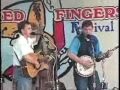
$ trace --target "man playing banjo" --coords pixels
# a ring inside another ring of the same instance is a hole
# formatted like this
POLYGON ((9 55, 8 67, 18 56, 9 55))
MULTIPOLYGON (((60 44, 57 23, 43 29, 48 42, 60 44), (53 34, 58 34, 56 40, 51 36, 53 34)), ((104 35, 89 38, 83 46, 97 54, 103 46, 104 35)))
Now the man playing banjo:
MULTIPOLYGON (((108 51, 105 55, 101 56, 102 55, 99 47, 99 42, 97 37, 93 35, 94 30, 93 27, 93 23, 89 20, 85 20, 84 22, 83 20, 82 27, 82 33, 79 35, 75 36, 72 42, 68 51, 68 55, 74 62, 75 60, 74 69, 74 77, 75 85, 77 89, 78 90, 98 90, 97 88, 94 89, 93 84, 94 80, 93 77, 94 62, 93 58, 95 58, 95 61, 99 62, 101 60, 106 57, 107 57, 107 58, 111 56, 112 52, 113 51, 109 50, 108 51), (87 71, 88 68, 88 73, 87 71)), ((95 71, 94 76, 95 74, 95 79, 96 87, 100 84, 100 82, 97 71, 95 71)))

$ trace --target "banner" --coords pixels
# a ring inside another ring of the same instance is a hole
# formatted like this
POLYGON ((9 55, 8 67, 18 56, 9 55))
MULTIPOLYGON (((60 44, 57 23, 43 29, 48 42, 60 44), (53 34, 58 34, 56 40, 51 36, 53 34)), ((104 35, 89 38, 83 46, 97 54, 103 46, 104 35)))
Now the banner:
MULTIPOLYGON (((113 48, 118 45, 119 27, 118 29, 119 12, 118 4, 117 6, 118 1, 111 0, 113 1, 106 0, 108 1, 95 0, 89 1, 81 0, 77 0, 76 2, 72 0, 56 0, 58 1, 50 0, 25 0, 15 1, 17 0, 10 1, 6 3, 6 0, 2 0, 1 21, 1 48, 2 70, 2 74, 6 75, 7 79, 11 80, 12 72, 12 56, 13 52, 12 47, 12 41, 18 29, 17 26, 18 23, 24 20, 27 20, 32 23, 36 25, 41 24, 40 28, 49 38, 56 46, 58 51, 58 67, 57 71, 58 77, 60 80, 64 82, 67 89, 74 90, 76 89, 74 84, 72 66, 73 68, 73 64, 71 60, 67 55, 67 51, 74 37, 82 30, 81 27, 83 20, 92 20, 94 27, 94 33, 100 40, 100 46, 102 51, 104 52, 108 50, 113 48), (41 18, 39 23, 37 19, 37 18, 41 18)), ((112 56, 105 61, 104 66, 106 76, 106 80, 108 83, 109 88, 118 87, 118 50, 114 51, 112 56), (113 74, 112 79, 111 77, 111 73, 113 74)), ((101 81, 102 79, 102 74, 103 72, 101 66, 101 62, 97 64, 97 68, 100 78, 101 81)), ((36 28, 33 24, 33 29, 37 29, 36 28)))

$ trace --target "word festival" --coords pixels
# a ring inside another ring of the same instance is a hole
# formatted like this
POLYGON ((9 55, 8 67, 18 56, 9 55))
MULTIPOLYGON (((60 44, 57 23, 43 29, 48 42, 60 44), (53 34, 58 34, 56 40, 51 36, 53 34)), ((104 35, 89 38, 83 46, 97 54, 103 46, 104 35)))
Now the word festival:
MULTIPOLYGON (((95 28, 95 32, 110 32, 114 31, 113 26, 113 21, 110 21, 110 23, 109 21, 107 25, 101 24, 103 25, 98 25, 98 23, 94 22, 96 23, 93 23, 95 28)), ((71 22, 72 26, 72 32, 75 32, 73 31, 77 30, 81 29, 80 24, 80 22, 71 22)))

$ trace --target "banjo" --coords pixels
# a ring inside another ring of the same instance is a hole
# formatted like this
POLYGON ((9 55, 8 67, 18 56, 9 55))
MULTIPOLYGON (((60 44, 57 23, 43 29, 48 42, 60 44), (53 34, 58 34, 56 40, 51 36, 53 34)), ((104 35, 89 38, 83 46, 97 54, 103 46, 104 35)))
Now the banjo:
MULTIPOLYGON (((86 67, 81 64, 77 63, 75 63, 75 70, 79 75, 84 77, 88 77, 92 75, 93 75, 94 71, 94 65, 96 64, 94 64, 90 67, 86 67)), ((93 60, 95 59, 87 55, 84 55, 80 57, 81 59, 88 60, 89 59, 91 61, 95 61, 93 60)), ((102 57, 106 58, 106 54, 107 54, 109 50, 101 56, 102 57)), ((113 51, 116 50, 119 46, 117 46, 112 49, 109 51, 113 51)), ((95 63, 96 62, 94 62, 94 63, 95 63)))

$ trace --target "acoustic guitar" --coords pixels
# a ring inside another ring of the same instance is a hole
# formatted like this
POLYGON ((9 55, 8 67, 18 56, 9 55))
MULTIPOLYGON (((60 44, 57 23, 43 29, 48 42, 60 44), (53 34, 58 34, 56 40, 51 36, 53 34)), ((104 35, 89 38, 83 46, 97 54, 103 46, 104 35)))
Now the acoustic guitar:
MULTIPOLYGON (((47 64, 50 60, 50 56, 48 56, 38 55, 38 59, 32 59, 35 61, 36 60, 40 63, 40 67, 38 68, 36 68, 34 64, 30 63, 23 59, 24 60, 21 60, 22 69, 24 74, 27 76, 31 77, 32 78, 36 77, 37 75, 41 70, 48 69, 48 64, 47 64)), ((32 55, 33 58, 34 56, 34 54, 30 54, 32 55)))

